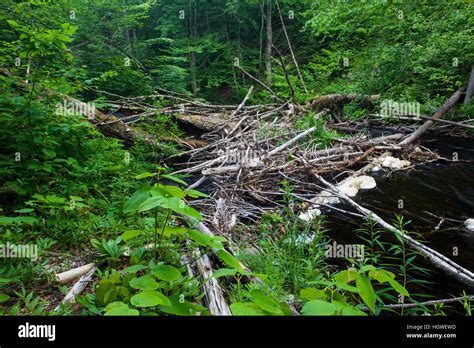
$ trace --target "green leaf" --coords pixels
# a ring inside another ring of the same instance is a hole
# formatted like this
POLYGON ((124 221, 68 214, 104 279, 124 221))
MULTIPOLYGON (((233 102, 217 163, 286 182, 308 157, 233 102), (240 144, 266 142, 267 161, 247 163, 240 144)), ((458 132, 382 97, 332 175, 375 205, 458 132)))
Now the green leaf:
POLYGON ((172 266, 168 265, 159 265, 154 269, 153 274, 154 275, 160 279, 166 281, 173 281, 179 279, 181 276, 181 272, 180 274, 179 270, 172 266))
POLYGON ((126 241, 134 238, 140 235, 144 234, 144 232, 140 230, 131 230, 124 232, 121 236, 122 240, 126 241))
POLYGON ((162 174, 161 176, 164 178, 171 180, 176 182, 187 186, 188 184, 183 180, 175 176, 168 174, 162 174))
POLYGON ((303 307, 301 313, 304 315, 317 315, 324 316, 333 315, 336 311, 336 306, 328 302, 320 300, 315 300, 307 302, 303 307))
POLYGON ((144 201, 139 205, 138 210, 140 212, 147 211, 159 206, 165 208, 165 198, 161 196, 154 196, 149 198, 144 201))
POLYGON ((56 157, 56 152, 52 149, 43 148, 42 151, 47 157, 48 158, 52 158, 56 157))
POLYGON ((222 261, 228 266, 232 268, 237 270, 238 272, 242 274, 246 273, 243 269, 238 260, 225 250, 218 250, 217 254, 222 261))
MULTIPOLYGON (((163 231, 164 236, 167 237, 174 235, 185 233, 188 229, 184 227, 169 226, 167 225, 163 231)), ((161 229, 160 228, 157 232, 157 233, 161 233, 161 229)))
POLYGON ((143 291, 133 296, 132 296, 130 301, 133 306, 138 307, 154 307, 160 305, 172 306, 169 300, 166 296, 161 293, 157 291, 143 291))
POLYGON ((150 194, 148 190, 149 189, 147 186, 143 186, 145 187, 142 187, 133 194, 125 204, 123 209, 124 213, 130 213, 138 210, 138 208, 146 199, 150 197, 150 194))
POLYGON ((137 278, 133 278, 129 283, 132 288, 143 290, 153 290, 158 289, 159 285, 151 275, 146 275, 137 278))
POLYGON ((210 197, 210 196, 206 194, 196 190, 192 189, 187 189, 189 190, 185 190, 186 194, 190 197, 194 198, 198 198, 201 197, 206 198, 210 197))
POLYGON ((193 208, 189 206, 181 199, 175 197, 170 199, 167 203, 169 208, 178 213, 182 214, 186 216, 192 217, 200 221, 204 220, 203 219, 199 212, 193 208))
POLYGON ((404 287, 398 282, 394 279, 389 279, 388 281, 393 288, 400 294, 404 296, 410 296, 408 292, 405 287, 404 287))
POLYGON ((153 173, 145 172, 143 173, 138 175, 134 177, 134 179, 138 179, 137 180, 145 178, 150 177, 157 175, 157 173, 153 173))
POLYGON ((111 309, 104 313, 104 316, 139 316, 139 311, 135 309, 132 309, 128 307, 117 307, 119 308, 115 308, 111 309))
POLYGON ((374 290, 370 281, 366 276, 361 275, 357 278, 356 283, 357 288, 360 290, 359 294, 366 305, 370 308, 373 313, 375 312, 375 304, 376 298, 374 290))
POLYGON ((25 208, 17 210, 13 211, 16 213, 30 213, 34 211, 34 209, 30 208, 25 208))
POLYGON ((344 270, 338 273, 334 276, 334 278, 337 282, 346 284, 351 282, 352 281, 357 280, 355 279, 359 276, 359 272, 353 268, 349 268, 351 269, 344 270))
POLYGON ((182 189, 176 186, 168 185, 161 185, 161 184, 156 187, 159 189, 161 189, 165 194, 166 192, 165 197, 167 197, 184 198, 186 195, 185 191, 182 189))
POLYGON ((258 309, 259 308, 252 303, 246 302, 235 302, 230 305, 230 307, 231 311, 234 316, 258 316, 265 315, 265 313, 258 309))
POLYGON ((195 230, 189 230, 188 233, 191 238, 197 243, 202 246, 208 246, 209 236, 199 231, 195 230))
POLYGON ((344 283, 339 282, 335 282, 335 286, 340 289, 352 292, 356 292, 356 293, 360 291, 358 288, 344 283))
POLYGON ((130 266, 122 270, 123 273, 127 273, 134 274, 139 271, 147 269, 148 267, 144 265, 140 265, 138 264, 136 265, 130 266))
POLYGON ((355 307, 351 306, 348 306, 342 309, 342 315, 347 316, 367 316, 367 313, 366 313, 355 307))
POLYGON ((0 294, 0 303, 7 301, 10 297, 9 295, 4 294, 0 294))
POLYGON ((282 315, 284 314, 281 309, 278 303, 269 297, 265 295, 262 291, 258 290, 252 290, 251 293, 254 303, 261 309, 276 315, 282 315))
POLYGON ((181 298, 179 294, 172 294, 169 298, 171 305, 167 306, 162 305, 159 307, 162 312, 175 315, 185 316, 194 315, 198 312, 206 312, 207 308, 202 306, 195 303, 185 301, 181 298))
POLYGON ((234 269, 222 268, 213 273, 212 278, 217 278, 225 276, 234 276, 237 272, 238 271, 234 269))
POLYGON ((409 296, 409 294, 407 290, 398 282, 394 279, 395 277, 394 273, 391 272, 386 270, 380 269, 382 270, 376 269, 375 270, 371 270, 369 273, 370 277, 371 277, 377 280, 378 282, 383 283, 388 282, 398 293, 403 295, 405 296, 409 296))
POLYGON ((105 307, 105 311, 104 315, 107 316, 136 316, 140 315, 138 310, 129 308, 128 305, 123 302, 119 301, 116 301, 111 303, 105 307))
POLYGON ((307 289, 302 289, 300 292, 300 297, 305 300, 310 300, 325 299, 328 297, 324 290, 322 290, 314 288, 305 288, 307 289))
POLYGON ((7 23, 12 27, 18 27, 19 25, 16 21, 12 20, 6 20, 7 23))

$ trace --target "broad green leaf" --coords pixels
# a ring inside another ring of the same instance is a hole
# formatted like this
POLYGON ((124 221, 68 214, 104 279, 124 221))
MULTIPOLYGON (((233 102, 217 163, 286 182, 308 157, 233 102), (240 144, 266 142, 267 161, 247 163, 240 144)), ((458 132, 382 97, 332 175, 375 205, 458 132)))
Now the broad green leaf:
POLYGON ((340 289, 352 292, 356 292, 356 293, 360 291, 358 288, 344 283, 339 282, 335 282, 335 286, 340 289))
POLYGON ((34 211, 34 209, 30 208, 25 208, 17 210, 13 211, 16 213, 30 213, 34 211))
POLYGON ((127 241, 136 237, 144 234, 144 232, 140 230, 131 230, 124 232, 121 236, 122 240, 127 241))
POLYGON ((138 264, 136 265, 130 266, 122 270, 123 273, 130 273, 134 274, 139 271, 147 269, 148 267, 144 265, 140 265, 138 264))
POLYGON ((258 290, 252 290, 251 292, 252 298, 255 304, 261 309, 276 315, 283 315, 283 313, 280 307, 278 302, 275 301, 263 293, 262 291, 258 290))
POLYGON ((242 274, 246 273, 245 272, 237 259, 231 255, 231 254, 224 250, 218 250, 217 254, 222 261, 228 266, 235 269, 242 274))
POLYGON ((209 236, 199 231, 195 230, 189 230, 188 233, 191 238, 197 243, 202 246, 208 246, 209 236))
POLYGON ((188 184, 183 180, 175 176, 168 174, 162 174, 161 177, 171 180, 176 182, 187 186, 188 184))
POLYGON ((258 309, 259 308, 252 303, 246 302, 235 302, 230 305, 230 307, 231 311, 234 316, 258 316, 265 315, 265 313, 258 309))
POLYGON ((376 298, 374 290, 370 281, 366 276, 361 275, 357 278, 356 283, 357 288, 360 290, 359 294, 366 305, 370 308, 373 313, 375 312, 375 304, 376 298))
POLYGON ((198 312, 204 312, 208 311, 207 308, 195 303, 185 301, 179 294, 174 294, 169 297, 170 305, 166 306, 162 305, 159 307, 161 312, 176 315, 185 316, 194 315, 198 312))
POLYGON ((336 311, 336 307, 332 304, 328 302, 320 300, 315 300, 307 302, 303 307, 301 313, 304 315, 317 315, 324 316, 333 315, 336 311))
POLYGON ((104 315, 107 316, 136 316, 140 315, 138 310, 129 308, 128 305, 123 302, 119 301, 117 301, 109 304, 105 307, 105 311, 104 315))
POLYGON ((381 269, 375 269, 369 271, 369 276, 374 279, 381 283, 384 283, 395 277, 395 275, 391 272, 381 269))
POLYGON ((349 268, 351 269, 344 270, 338 273, 334 276, 334 279, 338 282, 346 284, 351 282, 352 281, 356 280, 359 274, 354 268, 349 268))
POLYGON ((138 210, 140 212, 146 211, 150 210, 159 206, 160 207, 166 208, 165 199, 164 197, 160 196, 154 196, 149 198, 148 198, 139 205, 138 210))
POLYGON ((124 207, 124 213, 130 213, 138 210, 138 208, 144 201, 150 197, 150 194, 147 187, 145 186, 143 187, 142 187, 133 194, 125 204, 124 207))
POLYGON ((132 309, 127 306, 128 307, 119 307, 111 309, 104 313, 104 316, 139 316, 139 311, 135 309, 132 309))
POLYGON ((375 270, 376 268, 372 265, 366 265, 359 269, 359 271, 360 274, 366 272, 366 271, 375 270))
POLYGON ((388 282, 397 292, 405 296, 409 296, 408 292, 400 283, 395 280, 395 275, 391 272, 386 270, 380 269, 382 270, 375 269, 377 270, 371 270, 369 273, 370 276, 375 279, 380 283, 384 283, 388 282))
POLYGON ((160 305, 172 306, 169 300, 166 296, 161 293, 157 291, 143 291, 133 296, 132 296, 130 301, 133 306, 138 307, 154 307, 160 305))
POLYGON ((9 295, 4 294, 0 294, 0 303, 7 301, 10 297, 9 295))
POLYGON ((133 278, 129 283, 132 288, 143 290, 153 290, 158 289, 159 285, 151 275, 146 275, 137 278, 133 278))
POLYGON ((165 192, 169 194, 165 196, 168 196, 178 198, 184 198, 186 195, 185 191, 182 189, 176 186, 168 185, 160 185, 157 187, 165 191, 165 192))
POLYGON ((213 273, 212 278, 217 278, 225 276, 233 276, 238 272, 234 269, 222 268, 213 273))
POLYGON ((204 197, 202 198, 207 198, 210 196, 206 194, 196 190, 192 189, 187 189, 189 190, 185 190, 186 194, 190 197, 195 198, 204 197))
POLYGON ((52 158, 56 157, 56 152, 52 149, 43 148, 42 151, 48 158, 52 158))
POLYGON ((393 288, 400 294, 404 296, 410 296, 408 292, 405 287, 404 287, 398 282, 394 279, 389 279, 388 281, 393 288))
MULTIPOLYGON (((170 226, 166 225, 163 231, 164 236, 167 237, 174 235, 185 233, 188 229, 184 227, 170 226)), ((157 232, 158 233, 160 234, 162 230, 162 228, 159 228, 157 232)))
POLYGON ((314 288, 305 288, 307 289, 302 289, 300 292, 300 297, 305 300, 310 300, 325 299, 328 297, 324 290, 322 290, 314 288))
POLYGON ((138 175, 134 177, 134 179, 138 179, 137 180, 145 178, 150 177, 157 175, 157 173, 153 173, 145 172, 143 173, 138 175))
POLYGON ((367 316, 368 314, 355 307, 351 306, 347 306, 349 307, 345 307, 342 311, 342 315, 347 316, 367 316))
POLYGON ((179 270, 172 266, 168 265, 159 265, 157 266, 156 266, 153 272, 153 276, 154 275, 160 279, 166 281, 173 281, 179 279, 181 276, 181 272, 180 274, 179 270))
POLYGON ((166 202, 168 208, 171 209, 176 212, 182 214, 186 216, 192 217, 200 221, 203 219, 199 212, 197 211, 193 208, 189 206, 181 199, 174 197, 173 197, 166 202))
POLYGON ((20 25, 14 20, 6 20, 7 23, 12 27, 17 27, 20 25))

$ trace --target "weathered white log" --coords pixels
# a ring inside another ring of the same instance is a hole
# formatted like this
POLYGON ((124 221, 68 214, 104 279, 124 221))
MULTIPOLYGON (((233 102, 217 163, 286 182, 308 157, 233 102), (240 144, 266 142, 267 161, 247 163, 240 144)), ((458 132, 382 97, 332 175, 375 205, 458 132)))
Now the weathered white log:
MULTIPOLYGON (((91 280, 92 276, 97 268, 93 265, 95 264, 89 264, 93 266, 87 271, 85 275, 84 275, 77 281, 64 298, 61 303, 61 304, 74 303, 75 299, 75 296, 81 293, 85 288, 91 280)), ((62 305, 58 305, 55 309, 54 311, 57 311, 61 306, 62 305)))
POLYGON ((448 274, 465 284, 470 286, 474 286, 474 274, 438 252, 424 245, 385 221, 376 214, 360 205, 339 190, 336 186, 329 183, 320 176, 316 174, 315 175, 318 179, 340 197, 347 201, 351 205, 367 217, 376 222, 387 230, 396 234, 402 238, 410 246, 426 257, 428 261, 448 274))
POLYGON ((66 283, 89 272, 89 271, 95 267, 95 263, 89 263, 89 264, 82 266, 63 272, 56 275, 56 278, 59 283, 66 283))
MULTIPOLYGON (((189 221, 195 224, 194 228, 196 228, 201 232, 211 237, 215 236, 211 230, 204 224, 203 223, 191 218, 188 218, 188 222, 189 221)), ((252 276, 245 276, 247 277, 249 281, 256 282, 262 284, 263 284, 263 282, 259 277, 251 275, 252 276)), ((248 273, 252 273, 251 269, 239 260, 237 260, 243 270, 248 273)), ((287 303, 293 314, 294 315, 298 316, 300 314, 299 313, 296 309, 291 303, 287 303)), ((217 255, 217 249, 213 248, 212 247, 213 253, 217 255)), ((227 251, 231 254, 235 256, 235 253, 231 250, 227 251)))
POLYGON ((209 310, 212 315, 227 316, 231 316, 232 314, 229 307, 226 302, 221 288, 218 283, 217 279, 212 278, 213 272, 212 265, 208 256, 205 254, 201 256, 199 249, 195 249, 193 252, 193 257, 197 258, 196 262, 196 267, 201 276, 203 280, 203 289, 205 293, 205 301, 209 310))

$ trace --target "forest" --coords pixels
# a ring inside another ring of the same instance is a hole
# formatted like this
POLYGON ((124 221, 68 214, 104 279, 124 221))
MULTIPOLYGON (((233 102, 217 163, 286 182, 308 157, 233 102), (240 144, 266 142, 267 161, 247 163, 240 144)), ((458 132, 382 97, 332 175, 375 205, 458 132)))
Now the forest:
POLYGON ((20 0, 3 0, 0 8, 0 312, 6 316, 471 316, 474 306, 474 102, 473 2, 462 0, 20 0))

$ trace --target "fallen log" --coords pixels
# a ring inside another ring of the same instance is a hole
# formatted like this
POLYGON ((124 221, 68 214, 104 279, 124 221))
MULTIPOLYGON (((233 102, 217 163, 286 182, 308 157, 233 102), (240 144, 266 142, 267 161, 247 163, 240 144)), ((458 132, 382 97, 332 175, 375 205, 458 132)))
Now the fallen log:
POLYGON ((66 283, 89 272, 91 269, 95 269, 95 265, 94 263, 90 263, 58 274, 56 274, 56 280, 60 283, 66 283))
MULTIPOLYGON (((157 140, 155 137, 143 131, 134 128, 124 123, 118 118, 112 115, 107 115, 97 110, 94 111, 87 114, 85 113, 82 115, 87 117, 90 123, 92 123, 99 131, 105 135, 114 137, 128 142, 143 141, 149 145, 156 146, 157 140)), ((73 105, 77 106, 79 110, 88 110, 84 107, 88 105, 87 104, 67 95, 64 95, 65 100, 73 105)))
POLYGON ((78 282, 76 282, 61 302, 60 305, 57 306, 54 311, 56 311, 60 309, 61 305, 64 305, 68 303, 73 303, 75 299, 75 296, 81 293, 85 288, 91 280, 92 277, 96 269, 95 265, 93 263, 92 266, 86 273, 86 274, 81 277, 78 282))
POLYGON ((419 139, 427 130, 433 126, 434 122, 444 116, 445 113, 449 111, 453 107, 454 107, 461 97, 465 87, 461 87, 437 110, 433 116, 417 129, 406 138, 399 143, 399 145, 408 145, 413 143, 419 139))
MULTIPOLYGON (((467 300, 471 301, 474 300, 474 295, 469 295, 471 296, 466 296, 456 297, 448 299, 442 299, 426 301, 417 303, 399 304, 390 304, 381 306, 382 308, 387 309, 402 309, 417 308, 421 306, 434 306, 432 305, 451 303, 458 302, 463 300, 467 300)), ((369 307, 364 307, 360 309, 363 311, 369 311, 369 307)))
MULTIPOLYGON (((209 228, 201 222, 196 222, 198 221, 191 218, 187 220, 193 223, 194 221, 195 225, 195 229, 196 228, 201 232, 211 237, 215 236, 209 228)), ((245 278, 250 282, 254 282, 258 283, 263 284, 263 282, 259 277, 252 275, 247 276, 247 275, 243 277, 245 278)), ((237 260, 243 270, 248 273, 252 273, 250 269, 243 263, 239 260, 237 260)), ((288 303, 288 305, 294 315, 299 315, 299 313, 296 309, 292 304, 288 303)), ((213 248, 213 253, 217 254, 218 250, 217 250, 213 248)), ((231 254, 235 256, 235 254, 231 251, 227 251, 231 254)))
POLYGON ((206 297, 205 301, 209 310, 212 315, 227 316, 231 316, 232 314, 229 307, 226 302, 221 288, 218 283, 217 279, 212 278, 213 272, 211 263, 209 257, 205 254, 201 256, 199 249, 195 249, 193 252, 193 257, 197 259, 195 263, 196 263, 196 267, 201 276, 203 280, 203 287, 206 297))
POLYGON ((474 273, 464 268, 448 258, 434 250, 417 241, 410 236, 404 233, 395 227, 386 222, 376 214, 360 205, 339 190, 336 186, 329 183, 320 176, 315 174, 316 178, 330 189, 338 196, 342 198, 364 215, 377 223, 387 230, 392 232, 401 237, 408 245, 422 254, 428 261, 454 278, 463 283, 470 286, 474 286, 474 273))

